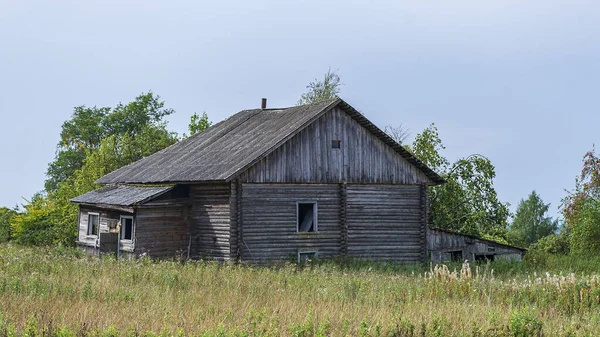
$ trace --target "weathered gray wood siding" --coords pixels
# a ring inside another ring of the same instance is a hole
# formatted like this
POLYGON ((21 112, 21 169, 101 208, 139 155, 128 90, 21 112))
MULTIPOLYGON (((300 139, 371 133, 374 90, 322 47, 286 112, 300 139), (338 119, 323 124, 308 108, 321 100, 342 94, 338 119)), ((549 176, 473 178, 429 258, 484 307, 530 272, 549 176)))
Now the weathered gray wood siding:
MULTIPOLYGON (((99 214, 99 233, 109 232, 109 223, 115 223, 120 220, 120 215, 127 215, 131 217, 132 213, 121 212, 82 206, 80 208, 78 232, 78 237, 77 242, 79 245, 91 247, 99 247, 99 236, 87 234, 88 226, 88 215, 91 213, 95 213, 99 214)), ((133 247, 128 247, 129 250, 133 250, 133 247)))
POLYGON ((367 130, 338 107, 328 112, 273 152, 251 167, 240 177, 242 181, 258 183, 340 183, 344 180, 348 183, 361 183, 412 184, 429 183, 430 179, 390 147, 367 130), (341 140, 341 149, 332 149, 332 140, 341 140))
POLYGON ((402 263, 417 263, 422 261, 424 257, 424 246, 422 214, 421 189, 419 185, 353 185, 347 184, 347 206, 348 256, 378 260, 389 260, 402 263))
POLYGON ((454 254, 459 255, 462 260, 476 261, 477 256, 485 256, 489 258, 504 259, 512 261, 520 261, 523 255, 523 251, 515 247, 505 245, 488 240, 481 239, 468 235, 462 235, 458 233, 453 233, 437 229, 429 229, 427 233, 427 248, 429 252, 432 263, 442 263, 450 261, 454 254))
POLYGON ((340 217, 340 186, 335 184, 326 185, 310 184, 242 184, 242 208, 241 213, 243 234, 241 232, 242 260, 255 263, 263 263, 276 260, 295 259, 299 251, 317 251, 320 257, 329 257, 340 254, 341 248, 340 217), (297 233, 297 202, 316 202, 318 209, 318 231, 314 233, 297 233))
POLYGON ((188 223, 189 207, 185 205, 174 205, 172 206, 167 206, 147 208, 141 208, 137 210, 134 226, 135 254, 138 255, 147 254, 153 257, 163 257, 186 256, 189 239, 189 228, 188 223))
POLYGON ((231 228, 230 226, 232 213, 230 211, 230 189, 231 187, 229 183, 216 183, 212 184, 190 185, 190 198, 192 203, 190 232, 192 237, 191 246, 191 256, 198 258, 212 258, 224 260, 229 260, 231 257, 231 228))

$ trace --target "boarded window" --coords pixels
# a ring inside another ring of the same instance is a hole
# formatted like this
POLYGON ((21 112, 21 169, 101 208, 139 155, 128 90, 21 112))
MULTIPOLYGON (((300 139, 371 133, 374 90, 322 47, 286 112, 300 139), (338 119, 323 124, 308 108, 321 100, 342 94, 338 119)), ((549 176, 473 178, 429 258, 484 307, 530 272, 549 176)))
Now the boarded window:
POLYGON ((133 217, 129 216, 121 216, 120 220, 121 224, 121 240, 132 240, 133 236, 133 217))
POLYGON ((340 149, 341 147, 341 140, 332 140, 332 148, 335 149, 340 149))
POLYGON ((87 234, 90 235, 98 235, 99 223, 99 214, 95 213, 89 213, 88 216, 88 227, 87 234))
POLYGON ((297 203, 297 224, 298 232, 317 232, 317 203, 297 203))

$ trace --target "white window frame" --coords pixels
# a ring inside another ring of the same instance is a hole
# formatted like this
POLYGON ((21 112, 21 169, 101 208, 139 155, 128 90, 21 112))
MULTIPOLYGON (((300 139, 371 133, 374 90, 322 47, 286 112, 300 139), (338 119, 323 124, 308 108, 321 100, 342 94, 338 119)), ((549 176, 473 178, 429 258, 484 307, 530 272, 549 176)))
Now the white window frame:
POLYGON ((313 200, 307 200, 305 201, 297 201, 296 204, 296 232, 299 233, 317 233, 318 231, 318 202, 313 200), (300 204, 313 204, 313 209, 314 223, 313 227, 314 229, 313 231, 305 232, 301 232, 299 226, 299 208, 300 204))
POLYGON ((89 237, 99 237, 100 229, 100 213, 96 212, 88 212, 87 215, 88 216, 87 220, 87 224, 86 235, 89 237), (91 216, 97 216, 98 219, 97 224, 97 234, 90 233, 90 220, 91 216))
POLYGON ((121 241, 128 242, 133 242, 133 238, 135 237, 135 224, 134 217, 130 215, 121 215, 119 221, 121 225, 119 236, 119 240, 121 241), (131 239, 123 239, 125 227, 124 224, 123 219, 131 219, 132 227, 131 235, 131 239))

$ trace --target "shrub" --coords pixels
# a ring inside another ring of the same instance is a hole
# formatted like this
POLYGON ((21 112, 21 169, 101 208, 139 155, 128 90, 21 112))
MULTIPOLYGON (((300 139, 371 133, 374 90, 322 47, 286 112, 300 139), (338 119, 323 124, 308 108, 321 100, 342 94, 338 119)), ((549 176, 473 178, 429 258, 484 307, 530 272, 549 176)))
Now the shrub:
POLYGON ((562 233, 558 235, 553 234, 542 238, 537 242, 530 246, 529 250, 535 250, 544 252, 552 254, 561 254, 565 255, 569 253, 570 249, 569 239, 566 234, 562 233))

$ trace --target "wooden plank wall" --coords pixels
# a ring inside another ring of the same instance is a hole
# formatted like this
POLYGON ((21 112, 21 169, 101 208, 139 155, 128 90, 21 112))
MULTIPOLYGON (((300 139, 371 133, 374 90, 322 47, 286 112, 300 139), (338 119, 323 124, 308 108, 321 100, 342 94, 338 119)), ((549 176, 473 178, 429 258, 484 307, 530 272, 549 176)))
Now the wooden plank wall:
POLYGON ((427 230, 427 248, 429 252, 432 263, 441 263, 448 262, 451 256, 450 252, 456 252, 460 251, 462 255, 462 259, 474 261, 476 255, 493 255, 497 258, 502 258, 513 261, 520 261, 523 255, 522 251, 516 248, 486 240, 480 239, 470 236, 447 232, 442 230, 432 229, 427 230))
POLYGON ((417 184, 431 182, 425 175, 377 137, 372 134, 339 108, 334 108, 245 172, 240 178, 243 182, 266 183, 340 183, 344 181, 351 183, 417 184), (332 149, 332 140, 341 140, 341 149, 332 149))
POLYGON ((242 260, 254 263, 264 263, 277 260, 296 259, 298 251, 318 251, 319 257, 329 257, 340 254, 341 248, 340 215, 340 186, 336 184, 326 185, 312 184, 308 185, 296 184, 242 184, 242 224, 243 232, 240 240, 242 247, 242 260), (296 205, 298 201, 317 202, 318 206, 318 231, 314 233, 297 233, 296 205))
POLYGON ((231 229, 230 225, 232 213, 230 211, 231 187, 229 183, 216 183, 212 184, 190 185, 190 198, 192 202, 191 219, 191 226, 190 230, 192 237, 192 242, 191 257, 198 258, 213 258, 223 260, 229 260, 231 257, 231 229))
POLYGON ((187 256, 187 249, 189 241, 189 228, 187 219, 189 213, 188 206, 180 205, 168 206, 138 209, 135 219, 134 231, 135 241, 135 255, 149 254, 149 256, 162 258, 179 256, 183 257, 187 256))
POLYGON ((99 233, 105 232, 109 232, 109 222, 116 222, 120 220, 120 215, 133 215, 130 213, 120 213, 116 211, 107 210, 88 207, 80 207, 79 223, 78 230, 78 238, 77 242, 79 245, 91 247, 96 247, 98 243, 97 238, 99 237, 91 235, 87 235, 88 223, 88 216, 90 212, 94 213, 98 213, 100 216, 99 222, 100 221, 99 233))
POLYGON ((348 256, 377 260, 389 260, 401 263, 420 263, 423 258, 422 218, 421 195, 421 189, 419 185, 355 185, 347 184, 348 256))

